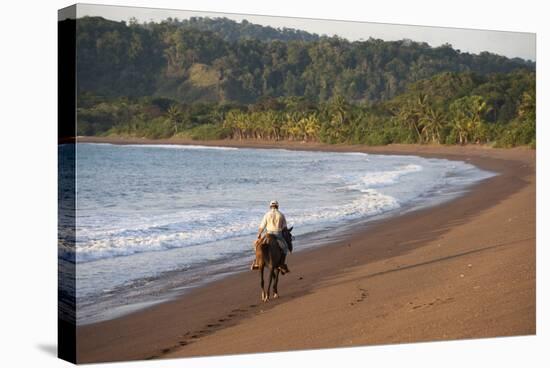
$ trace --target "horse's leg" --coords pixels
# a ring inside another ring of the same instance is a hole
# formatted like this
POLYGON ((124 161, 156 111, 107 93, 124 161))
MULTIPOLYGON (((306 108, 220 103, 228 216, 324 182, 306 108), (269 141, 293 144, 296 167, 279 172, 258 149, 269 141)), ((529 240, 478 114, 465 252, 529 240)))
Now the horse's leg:
POLYGON ((268 286, 267 291, 267 296, 266 301, 268 301, 270 296, 272 282, 274 279, 275 270, 272 268, 270 268, 270 273, 268 286))
POLYGON ((274 293, 273 298, 278 298, 278 283, 280 270, 277 268, 275 272, 275 279, 273 289, 274 293))
POLYGON ((264 301, 266 300, 266 295, 264 287, 264 268, 263 264, 260 268, 260 272, 261 286, 262 291, 261 296, 261 300, 264 301))
POLYGON ((287 273, 285 272, 290 272, 286 266, 286 255, 284 252, 280 252, 282 253, 281 256, 279 265, 279 269, 282 271, 283 275, 287 273))

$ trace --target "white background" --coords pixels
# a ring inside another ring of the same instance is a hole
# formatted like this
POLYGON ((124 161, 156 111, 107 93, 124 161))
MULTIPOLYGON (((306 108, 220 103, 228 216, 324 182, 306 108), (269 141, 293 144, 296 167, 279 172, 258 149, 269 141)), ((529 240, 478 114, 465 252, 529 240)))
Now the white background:
MULTIPOLYGON (((57 9, 72 4, 67 1, 18 1, 3 2, 0 38, 1 62, 0 161, 0 263, 1 280, 0 309, 0 361, 2 367, 63 367, 70 364, 56 359, 57 278, 56 273, 56 211, 57 185, 56 168, 57 102, 56 95, 57 9)), ((446 367, 549 367, 548 269, 550 264, 545 246, 549 239, 544 227, 548 220, 548 196, 543 188, 549 188, 547 164, 541 157, 548 157, 548 109, 544 102, 548 101, 549 19, 543 1, 522 0, 513 2, 500 0, 408 1, 404 0, 364 1, 233 0, 229 1, 200 0, 176 1, 108 1, 109 4, 147 6, 167 8, 351 20, 537 32, 538 168, 537 219, 537 336, 340 349, 274 354, 261 354, 149 362, 117 363, 117 366, 162 367, 204 367, 223 366, 246 367, 340 366, 345 365, 369 366, 446 367)))

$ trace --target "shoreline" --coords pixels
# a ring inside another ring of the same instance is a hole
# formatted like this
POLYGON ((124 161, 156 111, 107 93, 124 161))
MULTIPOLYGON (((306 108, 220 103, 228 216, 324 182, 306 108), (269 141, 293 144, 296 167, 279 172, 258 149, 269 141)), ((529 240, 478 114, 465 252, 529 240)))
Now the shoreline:
MULTIPOLYGON (((464 161, 500 174, 473 186, 465 195, 439 205, 376 221, 356 230, 347 238, 293 254, 289 260, 291 274, 281 277, 280 288, 281 298, 266 304, 259 303, 259 278, 256 272, 241 272, 197 288, 178 298, 115 319, 77 327, 77 358, 80 363, 228 353, 233 353, 357 345, 360 339, 350 343, 323 343, 323 335, 313 339, 293 338, 262 349, 246 339, 257 340, 251 334, 235 335, 236 331, 254 326, 257 320, 282 318, 281 311, 293 305, 304 303, 310 298, 324 295, 332 282, 373 267, 387 267, 403 257, 415 257, 415 253, 426 251, 432 242, 480 217, 480 213, 497 208, 510 197, 530 189, 533 203, 531 214, 534 218, 535 151, 523 148, 505 149, 471 146, 463 147, 395 145, 380 147, 340 145, 306 144, 295 142, 217 141, 119 139, 94 137, 77 137, 77 142, 124 144, 180 144, 211 145, 250 148, 276 148, 325 151, 413 155, 464 161), (236 344, 243 339, 249 342, 236 344)), ((463 250, 464 256, 497 248, 488 248, 482 244, 475 247, 438 249, 438 255, 448 257, 463 250)), ((519 241, 528 243, 530 251, 525 262, 534 262, 534 224, 525 227, 525 234, 519 241)), ((534 333, 534 296, 529 311, 526 333, 534 333)), ((308 305, 299 309, 314 316, 322 306, 308 305)), ((383 343, 396 342, 391 339, 380 339, 363 343, 383 343)), ((341 331, 347 330, 358 322, 348 321, 349 326, 340 326, 341 331)), ((371 292, 359 291, 360 299, 365 300, 371 292)), ((380 275, 382 285, 392 273, 380 275)), ((508 244, 513 235, 500 240, 501 244, 508 244)), ((461 337, 485 337, 485 333, 461 337)), ((412 336, 411 341, 423 340, 421 336, 412 336)), ((306 328, 318 328, 310 321, 306 328)), ((331 331, 330 336, 338 335, 338 331, 331 331)), ((389 294, 387 301, 395 296, 389 294)))
MULTIPOLYGON (((235 258, 224 260, 218 268, 209 269, 210 265, 199 269, 173 270, 163 273, 159 276, 141 276, 147 280, 148 288, 153 284, 157 286, 155 292, 147 292, 147 288, 142 289, 129 282, 122 286, 117 286, 109 290, 109 294, 115 295, 120 304, 111 300, 91 299, 78 305, 80 315, 77 324, 81 326, 114 319, 151 306, 160 303, 180 297, 195 288, 204 286, 216 280, 235 273, 243 272, 250 263, 250 250, 247 246, 246 251, 235 258), (138 300, 128 301, 125 297, 128 293, 135 294, 143 292, 147 295, 138 300), (192 281, 181 281, 183 271, 192 281), (173 286, 169 288, 164 287, 169 284, 173 286)), ((478 178, 474 182, 466 184, 450 184, 435 191, 431 189, 423 194, 428 193, 422 201, 414 200, 400 204, 398 209, 393 208, 385 210, 381 213, 367 215, 362 218, 339 220, 339 224, 326 225, 323 229, 308 230, 306 234, 299 234, 297 238, 299 242, 296 253, 302 251, 306 248, 315 248, 332 243, 339 239, 350 237, 350 229, 368 226, 372 223, 390 218, 398 214, 436 206, 451 200, 461 195, 484 178, 478 178)), ((241 243, 247 243, 254 234, 250 233, 241 243)), ((486 172, 488 176, 494 174, 486 172)), ((143 279, 136 279, 137 283, 143 279)), ((342 153, 333 153, 337 155, 342 153)))
POLYGON ((417 153, 421 154, 425 157, 430 157, 430 155, 438 155, 433 150, 444 150, 447 156, 451 150, 459 152, 472 149, 478 151, 488 150, 501 151, 525 150, 535 152, 536 150, 524 146, 511 148, 493 148, 487 145, 480 145, 472 144, 463 146, 459 145, 405 144, 390 144, 382 146, 372 146, 356 144, 330 144, 315 142, 292 141, 284 140, 276 141, 249 139, 237 140, 233 139, 211 140, 195 140, 187 138, 171 138, 157 139, 125 137, 78 136, 70 140, 79 143, 99 143, 119 145, 186 145, 211 146, 241 148, 254 148, 277 149, 331 152, 358 152, 369 153, 413 155, 417 153))

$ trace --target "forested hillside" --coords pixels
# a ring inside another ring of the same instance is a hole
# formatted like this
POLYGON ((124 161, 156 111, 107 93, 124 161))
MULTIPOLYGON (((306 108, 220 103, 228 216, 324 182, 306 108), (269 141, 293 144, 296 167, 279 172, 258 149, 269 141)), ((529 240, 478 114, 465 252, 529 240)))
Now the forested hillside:
MULTIPOLYGON (((204 31, 210 31, 227 41, 231 42, 248 39, 263 41, 315 41, 319 39, 319 35, 296 29, 288 28, 277 29, 269 26, 263 26, 249 22, 245 19, 241 23, 225 18, 218 18, 192 17, 191 18, 179 20, 170 18, 165 21, 179 28, 189 28, 204 31)), ((143 26, 154 29, 156 24, 151 22, 143 26)), ((138 21, 132 20, 134 24, 138 21)))
POLYGON ((110 96, 154 96, 171 98, 181 102, 207 101, 252 103, 263 97, 303 96, 321 103, 338 94, 351 102, 371 102, 390 99, 403 92, 409 84, 445 71, 460 72, 470 71, 482 75, 493 73, 505 73, 520 69, 534 70, 534 64, 518 59, 512 59, 488 53, 477 55, 462 53, 449 45, 433 48, 426 44, 408 41, 385 42, 374 38, 363 42, 352 42, 336 37, 319 37, 302 31, 278 30, 245 22, 239 23, 226 19, 193 19, 185 21, 169 20, 159 23, 144 24, 116 22, 94 17, 85 17, 77 20, 78 91, 110 96))
POLYGON ((313 35, 303 31, 264 27, 244 21, 239 23, 226 19, 195 18, 182 21, 170 19, 160 23, 113 22, 100 18, 85 17, 77 20, 78 135, 118 135, 157 138, 177 136, 198 139, 282 139, 336 143, 383 144, 394 143, 435 143, 458 144, 491 142, 500 146, 535 145, 535 63, 486 53, 478 55, 460 52, 447 45, 436 47, 406 40, 391 42, 373 39, 351 42, 341 38, 313 35))

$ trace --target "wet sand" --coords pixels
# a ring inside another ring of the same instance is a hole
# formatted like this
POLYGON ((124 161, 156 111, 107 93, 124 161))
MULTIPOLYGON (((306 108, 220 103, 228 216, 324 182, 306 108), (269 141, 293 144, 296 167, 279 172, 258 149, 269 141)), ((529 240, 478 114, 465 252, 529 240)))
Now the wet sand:
POLYGON ((291 255, 288 262, 292 272, 280 278, 279 289, 281 298, 260 303, 259 276, 257 272, 245 271, 196 289, 177 299, 115 319, 79 327, 77 331, 77 359, 79 363, 307 349, 394 343, 534 334, 536 330, 535 315, 535 151, 523 148, 504 150, 476 146, 460 147, 395 145, 379 147, 286 143, 241 142, 237 141, 135 140, 93 137, 78 140, 122 144, 195 144, 333 151, 355 151, 386 154, 408 154, 465 161, 500 174, 473 187, 466 195, 441 205, 404 214, 358 227, 342 240, 291 255))

